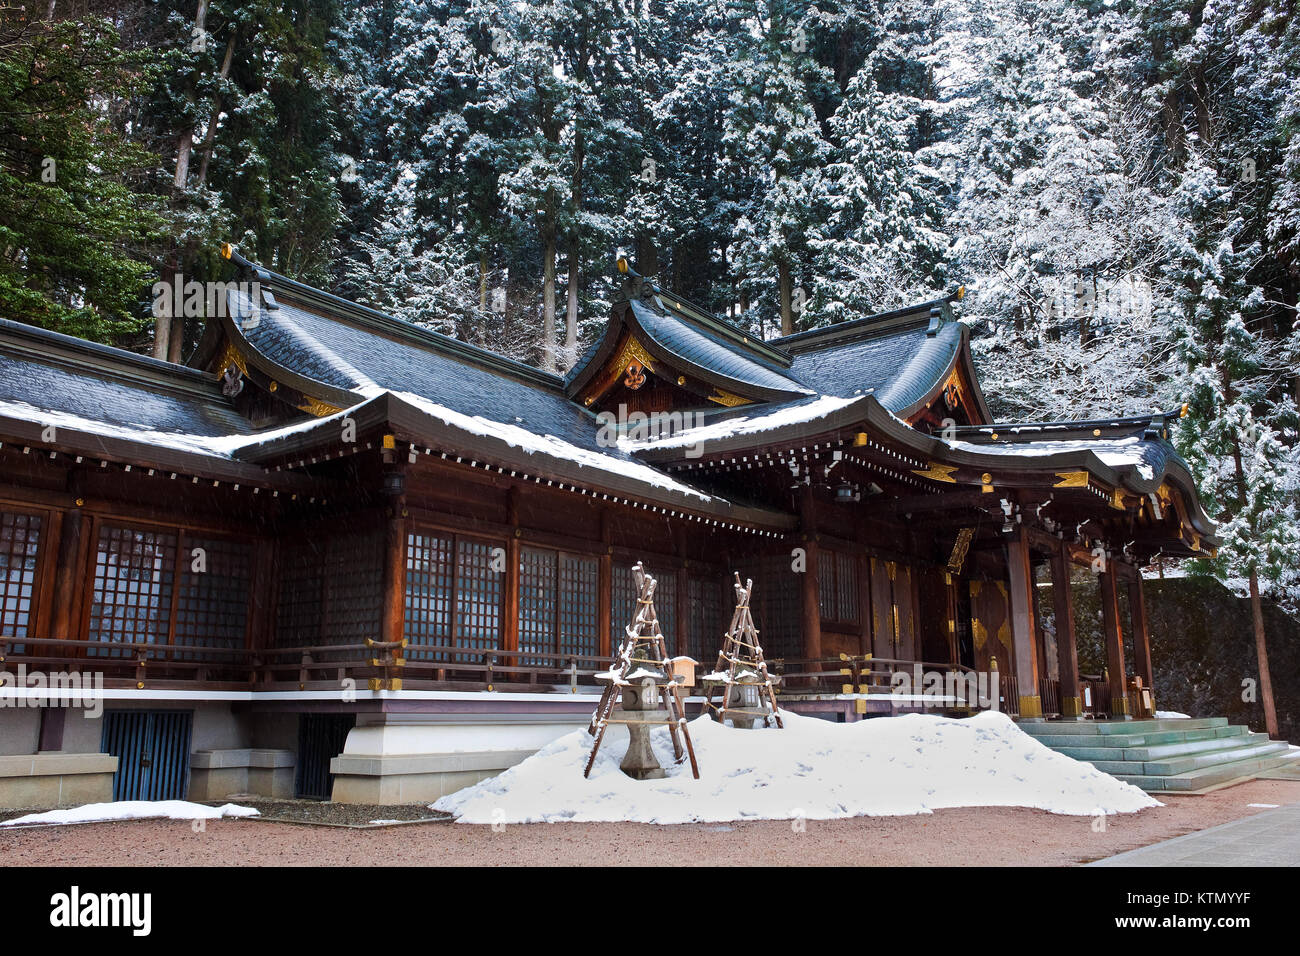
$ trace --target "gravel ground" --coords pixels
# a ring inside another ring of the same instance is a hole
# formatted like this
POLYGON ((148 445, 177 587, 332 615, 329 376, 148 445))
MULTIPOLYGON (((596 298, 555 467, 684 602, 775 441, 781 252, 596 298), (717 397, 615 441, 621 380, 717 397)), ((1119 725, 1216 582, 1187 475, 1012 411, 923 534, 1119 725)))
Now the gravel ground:
POLYGON ((0 861, 7 865, 144 865, 372 865, 377 858, 396 865, 566 865, 641 864, 671 858, 681 864, 824 865, 1066 865, 1085 862, 1260 812, 1252 803, 1284 805, 1300 801, 1300 782, 1260 780, 1197 797, 1163 797, 1166 806, 1106 820, 1105 832, 1093 831, 1093 819, 1011 808, 943 809, 931 815, 808 822, 802 834, 780 821, 669 826, 634 824, 549 824, 508 826, 498 833, 486 826, 427 824, 356 830, 234 820, 211 821, 197 834, 187 821, 142 821, 0 831, 0 861))

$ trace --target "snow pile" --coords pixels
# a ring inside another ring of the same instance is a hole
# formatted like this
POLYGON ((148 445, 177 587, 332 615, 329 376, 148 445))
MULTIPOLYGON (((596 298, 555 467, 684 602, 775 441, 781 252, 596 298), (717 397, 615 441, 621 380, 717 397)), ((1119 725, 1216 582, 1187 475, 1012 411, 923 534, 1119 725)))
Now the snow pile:
POLYGON ((1160 711, 1158 710, 1154 712, 1154 717, 1157 719, 1190 719, 1188 714, 1172 711, 1160 711))
POLYGON ((441 799, 431 806, 467 823, 584 822, 628 821, 659 824, 757 819, 816 819, 923 814, 944 807, 1020 806, 1067 814, 1129 813, 1161 804, 1139 789, 1050 750, 1019 730, 1005 714, 987 713, 964 719, 909 715, 838 724, 783 711, 784 728, 733 729, 702 716, 689 724, 702 778, 692 779, 688 764, 674 766, 666 727, 651 731, 654 750, 671 775, 659 780, 635 781, 618 770, 626 749, 626 730, 611 727, 588 780, 581 775, 592 742, 585 729, 566 735, 503 774, 441 799))
POLYGON ((224 817, 246 817, 260 815, 258 810, 233 804, 214 807, 178 800, 161 801, 126 801, 90 804, 78 807, 31 814, 0 822, 0 827, 41 824, 51 825, 114 821, 162 817, 178 820, 216 819, 224 817))

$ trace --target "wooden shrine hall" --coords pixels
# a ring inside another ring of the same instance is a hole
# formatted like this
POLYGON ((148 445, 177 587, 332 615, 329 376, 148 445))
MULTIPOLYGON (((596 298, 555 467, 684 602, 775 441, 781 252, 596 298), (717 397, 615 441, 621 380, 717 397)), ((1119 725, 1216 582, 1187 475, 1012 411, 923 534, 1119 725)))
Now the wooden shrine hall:
POLYGON ((714 660, 729 616, 733 573, 754 580, 753 616, 788 709, 848 720, 907 708, 890 689, 891 675, 914 668, 998 673, 1002 708, 1026 718, 1127 715, 1155 693, 1139 569, 1153 560, 1210 553, 1217 543, 1187 468, 1168 442, 1171 414, 1082 422, 994 424, 973 368, 966 327, 953 318, 955 295, 776 340, 760 341, 620 265, 619 290, 603 334, 566 376, 544 372, 277 275, 223 247, 232 271, 227 300, 184 367, 0 319, 0 667, 16 678, 0 688, 0 805, 259 793, 378 803, 428 800, 494 774, 589 720, 601 672, 634 613, 633 565, 641 560, 658 580, 657 611, 670 653, 714 660), (1079 674, 1069 577, 1076 566, 1098 575, 1106 635, 1106 676, 1079 674), (101 680, 99 712, 67 705, 70 684, 101 680))

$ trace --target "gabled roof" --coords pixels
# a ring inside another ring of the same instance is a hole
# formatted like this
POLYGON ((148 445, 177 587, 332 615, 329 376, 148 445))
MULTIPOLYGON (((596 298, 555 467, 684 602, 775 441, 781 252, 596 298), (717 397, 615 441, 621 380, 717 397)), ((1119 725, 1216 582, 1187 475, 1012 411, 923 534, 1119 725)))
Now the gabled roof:
POLYGON ((792 355, 791 375, 822 393, 844 396, 873 393, 884 407, 905 419, 927 402, 955 368, 962 367, 977 407, 986 421, 991 418, 970 357, 968 328, 953 319, 948 297, 774 340, 771 344, 792 355))
POLYGON ((750 401, 778 401, 795 396, 813 394, 813 390, 789 375, 790 356, 623 267, 626 271, 612 318, 602 336, 565 378, 565 390, 572 398, 580 395, 630 338, 652 358, 695 382, 712 387, 720 398, 735 396, 750 401))

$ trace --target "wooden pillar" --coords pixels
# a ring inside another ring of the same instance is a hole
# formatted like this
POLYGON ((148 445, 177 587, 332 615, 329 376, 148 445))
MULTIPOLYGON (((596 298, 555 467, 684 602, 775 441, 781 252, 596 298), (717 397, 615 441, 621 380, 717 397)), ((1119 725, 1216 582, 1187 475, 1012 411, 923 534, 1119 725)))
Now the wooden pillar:
POLYGON ((1143 582, 1140 569, 1135 569, 1136 573, 1129 583, 1129 601, 1133 632, 1134 661, 1133 666, 1135 675, 1141 678, 1143 687, 1149 690, 1154 708, 1153 671, 1150 652, 1148 624, 1145 607, 1143 582))
POLYGON ((1059 548, 1051 554, 1049 564, 1054 602, 1060 693, 1061 718, 1067 720, 1083 720, 1083 710, 1079 687, 1079 675, 1073 599, 1070 578, 1071 564, 1067 545, 1062 541, 1059 548))
POLYGON ((1129 715, 1124 655, 1118 599, 1117 581, 1113 570, 1108 569, 1100 574, 1100 592, 1105 640, 1108 680, 1111 696, 1111 716, 1118 719, 1126 719, 1129 715))
POLYGON ((1026 529, 1019 527, 1007 542, 1006 549, 1008 566, 1012 640, 1019 700, 1019 715, 1023 718, 1041 718, 1042 710, 1039 683, 1039 665, 1037 651, 1036 625, 1032 595, 1033 579, 1026 529))
MULTIPOLYGON (((383 584, 382 633, 380 640, 386 642, 400 642, 404 635, 405 583, 405 548, 406 542, 405 511, 405 494, 391 497, 386 508, 383 553, 383 584)), ((391 651, 393 658, 401 658, 404 654, 399 646, 391 651)))
MULTIPOLYGON (((78 631, 79 616, 74 609, 79 602, 81 587, 81 556, 84 528, 84 517, 80 507, 75 507, 63 513, 61 524, 54 576, 52 621, 48 636, 54 640, 79 639, 83 636, 78 631)), ((67 653, 67 649, 60 649, 59 654, 67 653)))
POLYGON ((803 653, 806 659, 818 659, 822 656, 821 645, 818 575, 819 558, 816 532, 815 507, 812 487, 806 486, 800 490, 800 510, 802 537, 802 546, 805 551, 806 561, 801 590, 802 602, 803 653))

